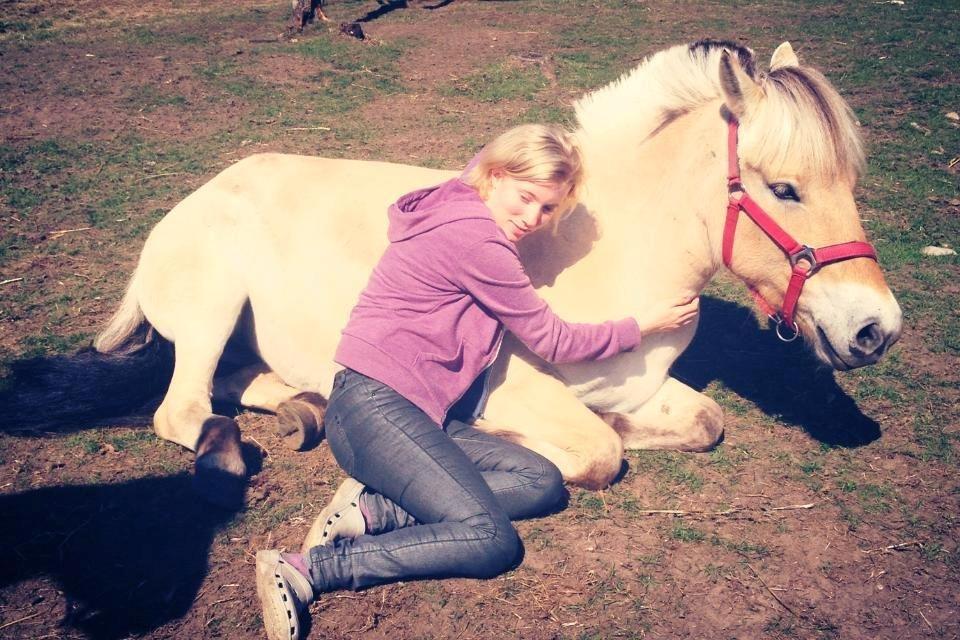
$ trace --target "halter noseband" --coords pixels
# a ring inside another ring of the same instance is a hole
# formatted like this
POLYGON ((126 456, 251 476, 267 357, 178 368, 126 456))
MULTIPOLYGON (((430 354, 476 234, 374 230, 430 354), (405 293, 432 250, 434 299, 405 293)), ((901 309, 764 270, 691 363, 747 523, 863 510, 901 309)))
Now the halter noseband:
POLYGON ((748 194, 741 180, 738 153, 738 121, 731 117, 728 126, 728 184, 729 200, 723 238, 722 252, 724 264, 730 269, 736 228, 740 211, 744 212, 785 254, 790 263, 792 273, 784 297, 781 312, 763 298, 755 288, 747 285, 759 306, 775 324, 778 337, 785 342, 793 341, 799 334, 799 329, 794 322, 794 312, 805 282, 825 265, 854 258, 864 257, 878 260, 874 248, 868 242, 852 241, 814 249, 798 242, 772 219, 748 194), (781 327, 785 327, 793 334, 784 335, 781 327))

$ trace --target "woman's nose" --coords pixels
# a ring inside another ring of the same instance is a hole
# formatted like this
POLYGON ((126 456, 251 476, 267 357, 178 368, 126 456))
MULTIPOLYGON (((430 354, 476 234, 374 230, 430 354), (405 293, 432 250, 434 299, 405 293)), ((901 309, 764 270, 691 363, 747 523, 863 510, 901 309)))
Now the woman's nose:
POLYGON ((525 224, 527 228, 532 229, 538 226, 540 218, 540 209, 539 205, 535 207, 532 207, 525 212, 522 218, 523 223, 525 224))

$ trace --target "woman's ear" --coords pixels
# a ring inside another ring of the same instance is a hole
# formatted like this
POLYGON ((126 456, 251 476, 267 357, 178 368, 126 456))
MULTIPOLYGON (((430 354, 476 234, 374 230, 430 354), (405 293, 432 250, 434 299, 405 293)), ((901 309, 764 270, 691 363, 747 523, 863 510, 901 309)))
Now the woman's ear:
POLYGON ((501 168, 492 168, 489 173, 489 184, 490 190, 496 190, 504 177, 506 176, 505 171, 501 168))

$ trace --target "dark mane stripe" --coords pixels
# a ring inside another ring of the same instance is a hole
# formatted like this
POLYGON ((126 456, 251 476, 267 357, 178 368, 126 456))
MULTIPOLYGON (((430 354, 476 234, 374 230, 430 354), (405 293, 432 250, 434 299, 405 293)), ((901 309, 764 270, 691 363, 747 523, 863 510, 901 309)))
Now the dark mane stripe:
POLYGON ((753 79, 757 80, 757 72, 755 60, 752 50, 737 43, 729 40, 709 39, 701 39, 689 45, 689 51, 695 58, 698 53, 704 60, 711 52, 726 50, 736 55, 741 68, 753 79))

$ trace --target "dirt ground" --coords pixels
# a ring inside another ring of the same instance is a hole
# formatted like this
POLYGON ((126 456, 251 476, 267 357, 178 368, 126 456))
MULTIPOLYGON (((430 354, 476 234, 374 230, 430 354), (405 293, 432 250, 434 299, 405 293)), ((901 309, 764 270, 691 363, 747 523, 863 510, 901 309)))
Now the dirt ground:
MULTIPOLYGON (((245 0, 218 6, 196 0, 0 2, 0 126, 4 199, 0 206, 0 351, 7 358, 81 347, 108 318, 132 270, 146 231, 173 205, 220 169, 254 151, 273 150, 458 167, 493 133, 521 120, 568 117, 562 106, 669 43, 737 33, 736 20, 712 18, 718 4, 690 2, 412 2, 405 7, 357 1, 327 4, 332 23, 309 26, 303 34, 287 34, 288 3, 245 0), (491 98, 476 87, 491 69, 534 83, 491 98), (368 37, 363 43, 337 34, 337 24, 358 19, 368 37), (319 93, 341 96, 350 106, 320 102, 319 93)), ((726 281, 703 303, 705 321, 675 375, 719 400, 727 414, 725 443, 712 453, 630 452, 622 479, 605 492, 570 489, 570 504, 562 513, 517 524, 527 551, 521 567, 493 580, 425 581, 326 595, 311 607, 310 638, 960 638, 960 481, 957 474, 958 420, 956 310, 943 322, 917 313, 888 364, 844 375, 825 371, 797 345, 784 345, 757 324, 746 300, 726 281)), ((300 454, 283 449, 269 414, 238 413, 253 475, 242 512, 225 512, 199 502, 189 487, 193 455, 136 424, 48 431, 0 431, 0 638, 259 638, 263 634, 253 579, 253 554, 260 548, 298 548, 308 526, 343 477, 325 444, 300 454)), ((852 83, 858 66, 828 47, 828 36, 812 36, 801 52, 844 87, 873 141, 904 135, 888 125, 915 117, 882 86, 870 91, 852 83)), ((909 312, 937 291, 956 301, 957 286, 901 266, 888 274, 909 312)), ((744 18, 751 46, 766 52, 801 27, 792 17, 779 22, 776 7, 744 18)), ((806 20, 832 20, 831 6, 813 3, 806 20)), ((867 177, 864 199, 887 178, 882 168, 867 177)), ((863 210, 895 228, 898 212, 872 210, 863 210)), ((956 261, 941 265, 947 277, 959 275, 956 261)), ((878 55, 864 35, 865 58, 878 55)), ((958 207, 944 202, 946 216, 957 216, 958 207)))

